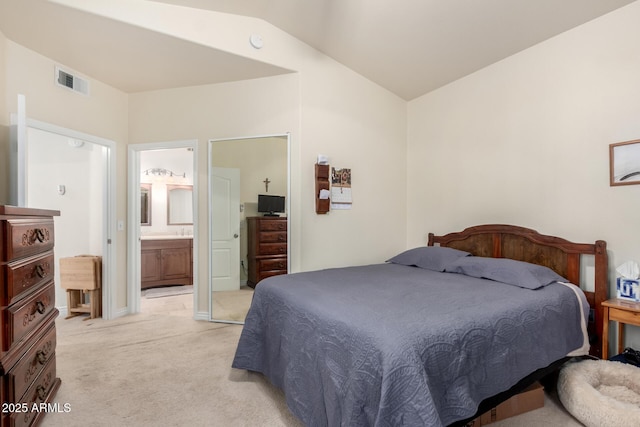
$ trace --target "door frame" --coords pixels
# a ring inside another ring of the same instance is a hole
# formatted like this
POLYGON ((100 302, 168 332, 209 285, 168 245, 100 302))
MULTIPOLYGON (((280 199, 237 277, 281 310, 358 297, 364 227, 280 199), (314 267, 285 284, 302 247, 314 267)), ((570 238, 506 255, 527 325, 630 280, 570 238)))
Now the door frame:
POLYGON ((89 142, 107 148, 106 156, 105 185, 103 189, 103 209, 102 282, 102 318, 108 320, 117 317, 116 306, 115 278, 117 269, 115 252, 117 245, 116 220, 116 145, 115 141, 77 131, 48 123, 28 118, 22 119, 12 113, 11 118, 11 125, 16 127, 16 137, 21 136, 27 147, 15 141, 18 145, 17 170, 17 189, 18 205, 26 206, 27 194, 27 158, 26 153, 28 145, 26 128, 31 128, 89 142))
MULTIPOLYGON (((287 194, 285 202, 287 214, 287 229, 291 231, 291 135, 289 131, 284 133, 266 134, 254 136, 250 136, 208 139, 208 146, 207 160, 208 178, 207 180, 208 184, 207 194, 208 206, 208 261, 212 257, 212 241, 213 237, 212 230, 212 199, 211 195, 212 187, 212 169, 213 167, 212 162, 213 144, 217 142, 267 138, 286 138, 287 144, 287 194)), ((244 321, 238 321, 218 319, 214 319, 212 303, 212 282, 213 272, 210 260, 208 263, 208 283, 207 290, 209 321, 213 322, 233 324, 244 324, 244 321)), ((287 271, 291 272, 291 233, 287 231, 287 259, 289 260, 287 264, 287 271)))
POLYGON ((128 198, 127 221, 128 225, 127 238, 127 289, 128 313, 140 313, 141 291, 141 254, 140 231, 141 212, 140 191, 140 152, 153 150, 164 149, 191 148, 193 152, 193 195, 192 199, 193 207, 193 241, 192 246, 194 317, 195 319, 198 305, 198 176, 197 162, 198 157, 198 139, 184 140, 133 144, 128 144, 128 181, 127 188, 128 198))

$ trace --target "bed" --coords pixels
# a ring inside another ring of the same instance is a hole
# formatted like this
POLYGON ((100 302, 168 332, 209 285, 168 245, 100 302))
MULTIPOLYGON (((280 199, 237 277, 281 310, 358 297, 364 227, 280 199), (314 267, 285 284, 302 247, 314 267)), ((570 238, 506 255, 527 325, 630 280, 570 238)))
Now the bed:
POLYGON ((606 299, 608 271, 605 241, 588 244, 575 243, 556 237, 543 235, 531 229, 507 225, 483 225, 440 236, 429 234, 427 246, 406 251, 381 264, 321 270, 267 278, 257 285, 232 364, 234 368, 260 372, 284 392, 289 409, 307 426, 414 425, 439 426, 459 426, 558 368, 568 359, 598 353, 602 322, 600 302, 606 299), (594 289, 588 293, 579 289, 582 260, 594 267, 594 289))

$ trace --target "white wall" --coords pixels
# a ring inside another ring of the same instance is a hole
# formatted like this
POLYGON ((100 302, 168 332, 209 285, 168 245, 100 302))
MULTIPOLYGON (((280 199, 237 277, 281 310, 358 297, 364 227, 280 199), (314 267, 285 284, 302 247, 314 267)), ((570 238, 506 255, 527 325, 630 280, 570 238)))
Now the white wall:
POLYGON ((0 204, 8 204, 10 197, 9 185, 10 175, 10 165, 9 161, 10 157, 9 134, 9 114, 7 109, 6 94, 6 58, 5 49, 7 41, 3 33, 0 31, 0 204))
POLYGON ((406 248, 406 102, 400 99, 353 72, 327 59, 319 58, 315 64, 309 63, 302 64, 301 80, 303 145, 301 152, 300 164, 303 189, 302 198, 302 215, 305 220, 301 234, 301 248, 304 255, 302 269, 307 270, 332 267, 382 262, 406 248), (351 168, 353 204, 351 210, 333 211, 326 215, 316 215, 315 210, 315 182, 314 165, 318 154, 329 155, 331 166, 338 168, 351 168))
POLYGON ((0 126, 9 126, 9 116, 7 108, 6 95, 6 48, 7 40, 3 33, 0 30, 0 101, 0 126))
MULTIPOLYGON (((101 255, 104 241, 103 228, 103 213, 102 209, 105 184, 105 147, 85 142, 81 147, 70 147, 67 138, 50 132, 28 128, 28 158, 29 168, 28 172, 27 205, 60 211, 62 215, 54 218, 56 239, 55 254, 56 266, 60 258, 82 255, 101 255), (64 195, 58 194, 58 185, 64 185, 65 191, 64 195)), ((56 268, 56 307, 66 307, 66 292, 60 287, 60 269, 56 268)))
MULTIPOLYGON (((627 6, 515 55, 409 103, 408 158, 408 237, 410 246, 423 243, 429 231, 443 233, 482 223, 506 223, 524 226, 579 242, 607 241, 612 282, 609 295, 613 295, 613 268, 629 258, 640 262, 640 247, 635 239, 640 233, 640 186, 609 187, 609 144, 640 138, 640 28, 640 1, 627 6)), ((630 335, 630 344, 640 348, 640 334, 630 335)))
MULTIPOLYGON (((90 79, 91 89, 91 97, 83 96, 54 84, 54 71, 56 63, 52 60, 8 40, 6 44, 6 57, 5 70, 7 83, 5 97, 8 113, 15 113, 17 109, 17 94, 26 95, 26 111, 29 118, 79 132, 115 141, 117 145, 114 155, 116 163, 116 188, 117 198, 116 213, 117 219, 126 219, 126 142, 128 123, 128 106, 126 94, 98 81, 90 79)), ((125 232, 118 232, 112 239, 116 247, 116 261, 118 266, 115 281, 118 285, 116 292, 116 312, 127 307, 126 290, 126 240, 125 232)), ((59 301, 56 305, 62 305, 67 300, 59 301)), ((33 206, 40 208, 52 208, 47 206, 33 206)))
MULTIPOLYGON (((352 264, 378 262, 406 247, 406 190, 404 185, 406 165, 406 102, 266 22, 258 19, 139 0, 122 0, 87 2, 75 0, 60 0, 60 2, 100 15, 296 71, 299 77, 283 76, 269 80, 270 93, 275 93, 268 104, 258 97, 246 97, 248 82, 220 86, 215 97, 199 93, 197 89, 154 94, 158 103, 176 102, 167 115, 148 114, 152 121, 141 119, 131 112, 131 142, 174 139, 161 134, 168 127, 174 127, 173 134, 201 135, 197 128, 215 129, 217 134, 203 133, 206 139, 292 132, 292 192, 298 196, 299 204, 292 206, 293 260, 294 271, 352 264), (334 166, 352 168, 354 209, 321 216, 315 214, 314 162, 318 153, 330 155, 334 166), (261 34, 266 46, 258 51, 250 47, 247 36, 253 33, 261 34), (287 87, 282 93, 273 90, 276 84, 290 84, 292 77, 296 88, 287 87), (193 122, 200 119, 198 126, 179 130, 182 122, 193 122)), ((206 210, 206 203, 200 203, 201 210, 206 210)), ((200 218, 206 218, 205 212, 200 212, 200 218)))

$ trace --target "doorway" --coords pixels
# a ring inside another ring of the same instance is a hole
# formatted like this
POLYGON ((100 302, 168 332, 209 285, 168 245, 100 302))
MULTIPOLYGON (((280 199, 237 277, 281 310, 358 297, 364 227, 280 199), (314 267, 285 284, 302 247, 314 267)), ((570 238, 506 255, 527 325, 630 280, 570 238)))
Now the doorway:
MULTIPOLYGON (((250 305, 255 284, 249 278, 255 268, 249 247, 251 243, 249 230, 252 219, 263 215, 258 208, 259 195, 275 196, 284 200, 284 209, 275 215, 281 216, 279 220, 289 224, 290 218, 290 137, 288 133, 263 136, 213 140, 209 141, 209 278, 209 307, 211 321, 243 324, 250 305)), ((278 262, 280 271, 269 274, 283 274, 289 271, 290 232, 285 231, 279 238, 287 245, 278 262)))
POLYGON ((197 140, 138 144, 129 145, 129 178, 128 182, 129 208, 128 218, 130 229, 128 246, 129 250, 129 290, 130 312, 141 312, 196 317, 197 299, 197 196, 197 140))
MULTIPOLYGON (((115 276, 114 250, 115 246, 113 220, 115 216, 114 189, 115 163, 111 157, 116 143, 98 137, 37 121, 27 119, 23 142, 18 142, 24 152, 24 167, 20 168, 24 176, 24 187, 20 190, 25 206, 59 210, 61 215, 55 218, 56 236, 55 264, 59 265, 60 258, 82 255, 95 255, 102 257, 102 318, 109 319, 114 317, 115 295, 113 280, 115 276)), ((62 316, 66 316, 68 312, 66 293, 61 287, 56 287, 56 302, 62 316)), ((56 269, 55 283, 60 283, 60 271, 56 269)))

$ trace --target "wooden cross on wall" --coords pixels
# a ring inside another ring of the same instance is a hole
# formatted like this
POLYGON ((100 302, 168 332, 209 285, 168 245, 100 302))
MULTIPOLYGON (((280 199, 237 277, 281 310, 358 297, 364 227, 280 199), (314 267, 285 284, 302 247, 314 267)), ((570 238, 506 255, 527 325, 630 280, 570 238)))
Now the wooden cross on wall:
POLYGON ((268 192, 268 187, 271 182, 268 178, 268 176, 263 182, 265 185, 265 191, 268 192))

